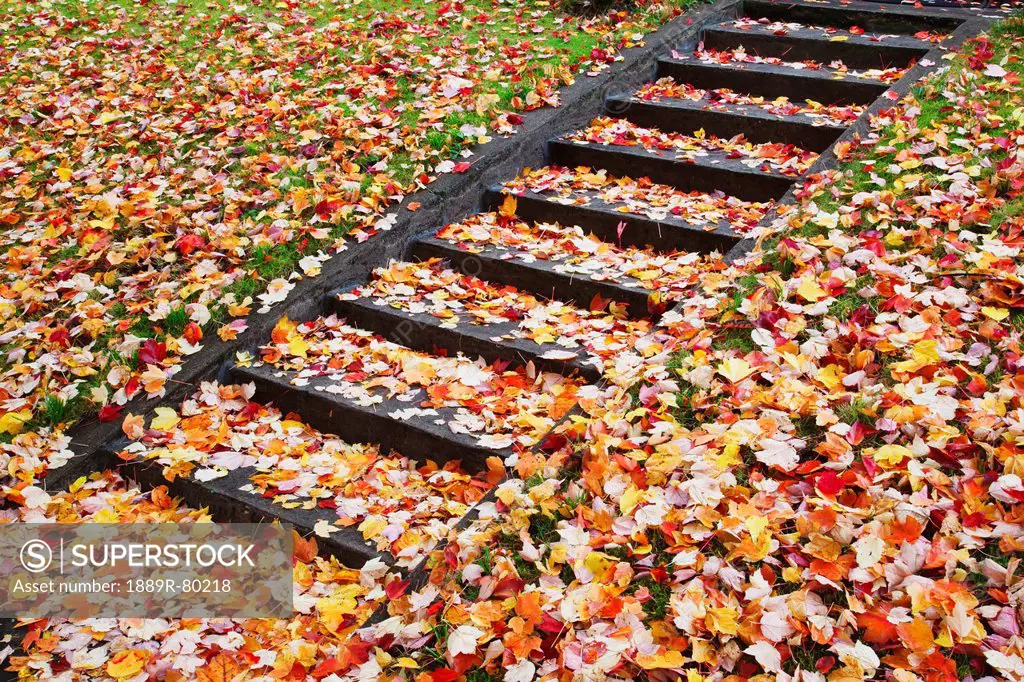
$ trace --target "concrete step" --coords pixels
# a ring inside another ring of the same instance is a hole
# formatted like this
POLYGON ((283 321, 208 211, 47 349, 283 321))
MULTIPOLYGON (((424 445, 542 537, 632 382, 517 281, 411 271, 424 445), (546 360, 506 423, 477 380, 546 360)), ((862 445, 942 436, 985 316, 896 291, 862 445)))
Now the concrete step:
MULTIPOLYGON (((670 213, 645 214, 618 210, 622 206, 604 202, 592 191, 577 191, 568 199, 554 194, 525 191, 517 194, 517 216, 529 222, 540 223, 557 223, 563 225, 579 225, 603 240, 641 248, 650 247, 656 251, 725 252, 741 239, 727 221, 717 222, 710 231, 703 225, 692 223, 670 213), (624 224, 620 236, 619 227, 624 224)), ((495 211, 508 190, 499 184, 488 189, 484 203, 495 211)))
POLYGON ((491 448, 481 445, 472 435, 452 432, 446 424, 455 418, 455 409, 438 407, 435 414, 416 414, 417 404, 388 397, 380 390, 381 401, 371 405, 331 391, 339 383, 327 377, 313 377, 304 385, 298 386, 293 383, 297 373, 262 364, 250 367, 232 367, 231 380, 238 383, 255 383, 257 401, 273 403, 285 409, 301 414, 304 422, 319 430, 336 434, 348 442, 377 444, 382 451, 396 451, 419 461, 432 460, 439 463, 457 460, 462 462, 467 471, 479 471, 485 468, 487 458, 493 456, 504 458, 511 454, 511 448, 491 448))
POLYGON ((578 307, 588 307, 595 296, 625 304, 630 318, 650 317, 648 299, 652 291, 633 278, 623 278, 619 281, 598 281, 585 276, 567 274, 559 271, 559 261, 532 259, 523 251, 498 245, 474 245, 471 250, 443 239, 429 238, 417 242, 413 248, 413 256, 421 259, 442 258, 461 271, 470 272, 486 280, 510 285, 538 296, 565 301, 578 307))
POLYGON ((742 134, 749 140, 756 143, 779 142, 798 145, 806 149, 818 152, 828 149, 843 132, 846 127, 822 122, 809 116, 772 114, 755 105, 716 102, 712 104, 708 100, 664 99, 649 101, 622 95, 606 99, 606 109, 640 125, 673 132, 688 133, 702 128, 709 134, 727 138, 742 134))
POLYGON ((776 200, 785 194, 796 179, 775 171, 752 168, 720 151, 710 151, 703 155, 684 160, 675 157, 671 152, 658 150, 650 151, 638 146, 610 145, 577 142, 559 138, 548 144, 552 163, 572 167, 583 166, 607 170, 610 174, 634 177, 643 177, 687 191, 694 190, 706 192, 721 191, 745 200, 758 201, 776 200))
POLYGON ((333 299, 335 311, 352 325, 379 334, 388 340, 410 348, 435 353, 441 349, 451 354, 461 352, 470 357, 482 357, 489 362, 502 360, 524 365, 531 362, 537 369, 568 375, 577 373, 589 381, 599 380, 606 360, 650 331, 650 321, 617 319, 608 311, 595 311, 554 300, 544 300, 514 287, 487 282, 437 260, 417 263, 399 262, 378 271, 368 284, 347 292, 337 292, 333 299))
POLYGON ((880 41, 872 41, 870 37, 846 33, 840 36, 843 40, 833 40, 812 29, 791 29, 780 35, 770 28, 754 25, 750 27, 738 28, 730 23, 706 28, 703 35, 704 46, 711 49, 728 50, 742 46, 749 52, 764 57, 778 57, 790 61, 814 60, 826 64, 838 59, 852 69, 867 69, 904 67, 919 59, 931 49, 931 45, 914 39, 897 37, 880 41))
POLYGON ((666 77, 701 88, 724 88, 771 98, 786 97, 793 101, 802 101, 810 99, 827 104, 870 104, 888 89, 886 84, 872 80, 856 78, 837 78, 835 72, 828 70, 800 70, 787 67, 767 64, 709 64, 690 58, 664 57, 658 60, 657 77, 666 77))
POLYGON ((846 28, 857 26, 871 32, 891 33, 912 35, 923 30, 950 33, 965 21, 963 16, 948 15, 911 6, 901 7, 857 0, 844 0, 840 2, 822 2, 818 0, 743 0, 743 14, 750 17, 846 28))
MULTIPOLYGON (((274 502, 271 498, 241 489, 250 483, 250 477, 257 472, 253 466, 233 470, 223 477, 207 481, 201 481, 181 475, 169 482, 164 478, 162 466, 152 461, 135 461, 127 463, 118 461, 116 465, 120 474, 139 483, 143 490, 166 484, 172 497, 181 497, 193 508, 208 508, 212 517, 222 523, 262 523, 276 520, 290 525, 303 536, 313 535, 315 525, 322 520, 331 523, 339 518, 333 509, 318 507, 312 509, 288 508, 274 502)), ((366 541, 355 527, 339 528, 327 537, 317 537, 317 543, 322 553, 335 556, 346 566, 357 568, 376 557, 390 566, 396 560, 390 553, 378 551, 371 542, 366 541)))

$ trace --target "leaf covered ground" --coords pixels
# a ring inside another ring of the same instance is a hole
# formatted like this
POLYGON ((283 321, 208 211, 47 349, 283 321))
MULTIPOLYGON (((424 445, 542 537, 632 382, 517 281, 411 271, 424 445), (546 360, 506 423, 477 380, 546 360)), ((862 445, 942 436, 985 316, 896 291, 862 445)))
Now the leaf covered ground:
MULTIPOLYGON (((28 624, 27 657, 12 660, 24 679, 185 679, 204 667, 242 671, 249 679, 412 680, 419 682, 635 679, 731 682, 757 680, 938 682, 1024 680, 1020 559, 1024 557, 1022 376, 1024 204, 1024 22, 1016 18, 967 43, 941 72, 872 120, 872 134, 840 149, 841 168, 808 178, 795 205, 753 231, 759 246, 740 263, 715 263, 695 278, 689 297, 606 363, 606 385, 576 389, 582 411, 568 416, 538 447, 505 459, 509 479, 426 466, 340 445, 298 421, 247 400, 247 387, 206 386, 196 397, 147 424, 129 419, 130 457, 148 456, 177 467, 176 474, 241 465, 231 458, 272 456, 253 477, 254 492, 273 490, 283 504, 332 499, 343 523, 359 519, 344 506, 354 491, 367 500, 358 513, 382 517, 364 528, 393 553, 413 545, 429 557, 429 581, 416 590, 377 564, 358 572, 323 565, 301 541, 296 590, 307 609, 292 621, 199 622, 79 621, 28 624), (301 465, 336 457, 368 474, 348 490, 325 469, 305 477, 301 465), (434 543, 456 506, 482 499, 475 522, 434 543), (409 481, 416 493, 406 510, 389 504, 389 487, 409 481), (359 628, 372 606, 387 599, 387 619, 359 628)), ((302 328, 283 322, 261 361, 301 363, 313 373, 338 374, 355 362, 374 367, 383 390, 416 385, 422 400, 494 402, 499 392, 527 405, 548 404, 549 382, 457 357, 438 362, 351 333, 333 319, 302 328), (334 347, 347 366, 331 367, 320 349, 334 347)), ((160 492, 137 494, 109 475, 78 483, 73 492, 52 496, 31 488, 11 521, 28 514, 71 519, 77 514, 193 514, 160 492)), ((401 263, 380 272, 374 293, 430 310, 398 287, 408 268, 401 263)), ((425 267, 440 296, 466 295, 436 263, 425 267)), ((520 240, 513 216, 493 224, 520 240)), ((451 232, 493 228, 469 222, 451 232)), ((493 311, 466 316, 485 324, 493 311)))

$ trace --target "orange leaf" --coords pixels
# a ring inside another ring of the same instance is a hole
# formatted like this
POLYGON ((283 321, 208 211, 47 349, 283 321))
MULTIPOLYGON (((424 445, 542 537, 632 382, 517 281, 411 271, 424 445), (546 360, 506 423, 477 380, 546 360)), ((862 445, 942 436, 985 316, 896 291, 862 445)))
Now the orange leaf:
POLYGON ((293 554, 301 563, 310 563, 316 556, 318 552, 318 547, 315 538, 311 536, 308 540, 304 539, 297 531, 293 530, 293 545, 294 549, 293 554))
POLYGON ((515 216, 517 208, 517 200, 513 194, 506 194, 500 207, 498 212, 500 216, 508 218, 515 216))
POLYGON ((897 638, 897 627, 888 620, 884 614, 870 612, 857 615, 858 626, 864 630, 864 635, 863 639, 868 643, 881 645, 893 641, 897 638))
POLYGON ((222 652, 210 660, 207 664, 196 670, 196 677, 199 682, 240 682, 248 677, 247 671, 241 668, 232 656, 226 653, 222 652))

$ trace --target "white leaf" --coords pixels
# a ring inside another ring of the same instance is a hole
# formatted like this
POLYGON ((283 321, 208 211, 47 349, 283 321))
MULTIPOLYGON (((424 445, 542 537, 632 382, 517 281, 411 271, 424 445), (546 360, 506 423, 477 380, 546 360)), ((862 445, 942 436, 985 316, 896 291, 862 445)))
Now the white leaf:
POLYGON ((766 672, 777 673, 782 673, 781 660, 781 655, 775 647, 766 641, 762 641, 747 647, 744 652, 754 657, 766 672))
POLYGON ((787 472, 796 468, 799 463, 799 457, 795 448, 789 443, 770 438, 767 438, 761 441, 762 450, 755 452, 757 460, 769 466, 772 466, 787 472))
POLYGON ((503 679, 506 682, 531 682, 534 678, 536 671, 536 666, 528 660, 524 660, 514 665, 508 666, 503 679))
POLYGON ((477 648, 477 640, 484 634, 481 630, 475 627, 468 625, 462 625, 449 635, 447 646, 448 651, 453 657, 462 654, 472 654, 476 652, 477 648))
POLYGON ((25 501, 25 506, 29 508, 42 508, 48 505, 51 500, 50 496, 40 488, 36 486, 28 486, 22 490, 22 495, 25 501))
POLYGON ((985 67, 984 74, 994 78, 1003 78, 1007 75, 1007 71, 1002 67, 996 64, 990 64, 985 67))
POLYGON ((220 470, 214 469, 201 469, 196 471, 193 478, 201 482, 207 482, 227 475, 228 471, 224 469, 220 470))
POLYGON ((327 538, 333 533, 338 532, 339 528, 333 526, 325 519, 320 519, 315 524, 313 530, 316 535, 320 537, 327 538))

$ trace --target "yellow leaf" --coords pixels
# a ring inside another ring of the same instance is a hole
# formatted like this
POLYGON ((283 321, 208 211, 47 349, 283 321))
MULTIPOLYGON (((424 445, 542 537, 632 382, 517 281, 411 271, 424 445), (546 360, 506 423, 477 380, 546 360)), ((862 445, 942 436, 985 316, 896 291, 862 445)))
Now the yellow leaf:
POLYGON ((937 342, 933 339, 926 339, 917 343, 913 348, 911 359, 892 364, 894 371, 905 372, 915 371, 932 364, 936 363, 940 360, 937 342))
POLYGON ((148 651, 139 649, 128 649, 117 653, 107 662, 106 669, 107 674, 114 678, 119 679, 132 677, 141 672, 151 655, 148 651))
POLYGON ((369 516, 358 526, 358 530, 362 532, 364 539, 369 540, 378 536, 388 525, 386 520, 379 516, 369 516))
POLYGON ((753 540, 757 541, 768 526, 768 520, 762 516, 750 516, 746 518, 744 522, 750 533, 753 540))
POLYGON ((913 454, 909 449, 901 445, 891 444, 886 444, 876 450, 872 457, 879 465, 888 468, 895 466, 905 458, 912 458, 913 454))
POLYGON ((70 180, 72 175, 72 169, 68 167, 62 166, 57 169, 57 174, 59 178, 62 182, 66 182, 70 180))
POLYGON ((816 302, 828 295, 826 291, 822 289, 816 280, 812 278, 806 278, 801 284, 796 291, 801 297, 810 302, 816 302))
POLYGON ((597 578, 603 576, 609 567, 617 563, 615 560, 600 552, 590 552, 585 559, 584 564, 588 571, 597 578))
POLYGON ((938 362, 940 359, 936 340, 932 339, 926 339, 915 344, 913 353, 914 359, 924 362, 931 363, 938 362))
POLYGON ((817 379, 830 390, 837 388, 841 384, 844 374, 841 367, 835 364, 830 364, 825 367, 820 369, 817 374, 817 379))
POLYGON ((99 116, 98 121, 99 124, 102 125, 106 124, 118 119, 123 115, 122 112, 116 110, 111 112, 105 112, 99 116))
POLYGON ((655 655, 638 655, 636 661, 644 670, 680 668, 685 664, 685 660, 681 652, 677 650, 671 650, 655 655))
POLYGON ((1005 319, 1009 316, 1009 310, 1002 308, 996 308, 988 306, 983 306, 981 311, 984 315, 995 321, 1001 321, 1005 319))
POLYGON ((14 435, 20 434, 26 423, 31 419, 32 415, 31 411, 26 409, 16 412, 9 412, 0 417, 0 433, 8 433, 14 435))
POLYGON ((303 359, 307 358, 307 352, 310 348, 310 344, 306 342, 302 336, 293 336, 289 341, 288 345, 289 353, 294 356, 303 358, 303 359))
POLYGON ((155 409, 156 415, 150 425, 152 429, 163 431, 168 431, 178 424, 180 420, 178 414, 173 408, 165 407, 159 407, 155 409))
POLYGON ((283 430, 288 431, 292 429, 305 429, 305 426, 302 422, 294 420, 286 420, 281 421, 280 423, 283 430))
POLYGON ((621 512, 628 515, 644 498, 644 493, 631 483, 628 488, 621 494, 619 503, 621 512))
POLYGON ((418 668, 419 666, 417 662, 413 659, 409 657, 401 657, 396 660, 395 665, 397 667, 411 669, 418 668))
POLYGON ((705 622, 711 631, 719 634, 736 635, 738 632, 738 612, 733 608, 729 607, 709 608, 705 622))
POLYGON ((726 378, 732 383, 736 383, 750 375, 753 370, 750 364, 740 358, 731 358, 719 365, 717 372, 726 378))
MULTIPOLYGON (((337 631, 340 626, 345 622, 345 617, 354 614, 359 607, 354 593, 350 590, 346 590, 345 593, 334 594, 330 597, 321 599, 316 603, 316 608, 318 624, 333 632, 337 631)), ((360 588, 358 584, 353 587, 360 588)))

